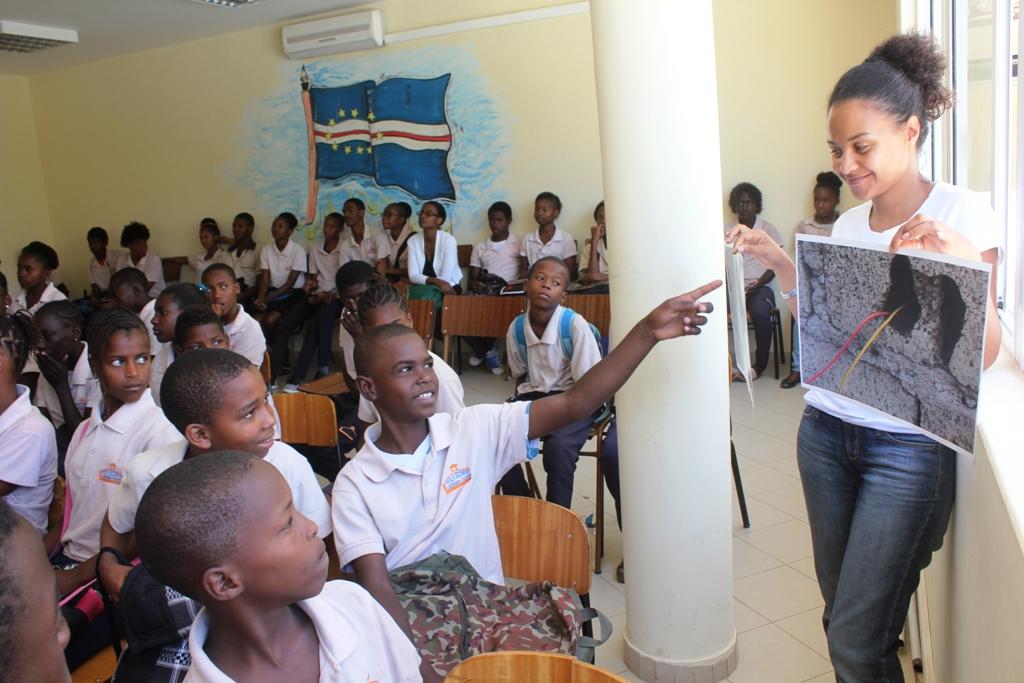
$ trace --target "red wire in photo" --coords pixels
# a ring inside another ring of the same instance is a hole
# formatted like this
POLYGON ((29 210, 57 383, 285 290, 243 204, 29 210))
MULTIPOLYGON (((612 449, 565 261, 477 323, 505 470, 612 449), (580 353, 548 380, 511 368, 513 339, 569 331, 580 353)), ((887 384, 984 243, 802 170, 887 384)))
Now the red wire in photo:
POLYGON ((865 317, 848 337, 844 343, 830 361, 805 382, 808 384, 812 384, 826 372, 831 369, 853 342, 857 336, 870 321, 880 317, 889 315, 889 311, 876 311, 865 317))

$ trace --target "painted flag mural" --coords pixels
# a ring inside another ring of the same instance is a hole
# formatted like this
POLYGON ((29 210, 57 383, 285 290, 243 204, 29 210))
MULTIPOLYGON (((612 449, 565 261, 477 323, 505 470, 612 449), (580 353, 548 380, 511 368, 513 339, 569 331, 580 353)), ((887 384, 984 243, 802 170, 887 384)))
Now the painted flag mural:
POLYGON ((302 73, 303 101, 306 113, 310 152, 310 189, 306 222, 312 222, 315 214, 319 181, 339 179, 354 174, 369 176, 379 186, 399 187, 419 199, 455 199, 455 189, 449 173, 448 158, 452 143, 451 129, 446 118, 445 101, 451 73, 428 79, 392 78, 380 82, 366 81, 342 87, 324 88, 312 87, 304 68, 302 73))

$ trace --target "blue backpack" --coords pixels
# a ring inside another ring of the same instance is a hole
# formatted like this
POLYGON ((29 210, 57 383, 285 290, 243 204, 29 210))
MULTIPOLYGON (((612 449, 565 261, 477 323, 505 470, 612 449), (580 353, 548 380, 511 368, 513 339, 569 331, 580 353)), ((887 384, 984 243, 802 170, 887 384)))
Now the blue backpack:
MULTIPOLYGON (((578 315, 575 311, 567 307, 563 307, 558 326, 558 339, 565 358, 572 359, 574 350, 574 345, 572 335, 572 326, 574 318, 578 315)), ((517 316, 513 322, 513 335, 521 356, 526 361, 527 355, 527 349, 525 333, 526 313, 517 316)), ((607 354, 607 341, 593 323, 588 324, 597 342, 602 358, 607 354)))

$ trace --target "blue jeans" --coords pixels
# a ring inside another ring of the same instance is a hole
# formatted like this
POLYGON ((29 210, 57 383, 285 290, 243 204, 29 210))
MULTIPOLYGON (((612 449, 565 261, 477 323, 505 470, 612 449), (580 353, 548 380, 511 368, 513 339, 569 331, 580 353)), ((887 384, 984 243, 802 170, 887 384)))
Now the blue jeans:
POLYGON ((920 435, 891 433, 855 426, 809 406, 805 409, 798 436, 798 461, 811 530, 816 573, 825 603, 823 622, 837 681, 848 683, 883 683, 904 681, 897 653, 899 639, 912 595, 918 585, 920 571, 930 563, 932 553, 940 548, 953 505, 956 482, 956 452, 920 435))

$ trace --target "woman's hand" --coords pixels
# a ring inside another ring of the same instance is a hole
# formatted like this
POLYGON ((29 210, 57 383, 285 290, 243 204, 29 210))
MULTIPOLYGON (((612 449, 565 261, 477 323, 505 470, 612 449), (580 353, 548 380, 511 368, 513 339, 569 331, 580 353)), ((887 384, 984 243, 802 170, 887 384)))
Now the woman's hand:
POLYGON ((916 249, 958 257, 970 261, 983 261, 980 253, 968 239, 942 222, 917 213, 897 230, 890 243, 889 252, 894 252, 900 249, 916 249))
POLYGON ((733 246, 733 253, 751 254, 763 265, 772 270, 778 271, 793 267, 792 261, 783 249, 763 230, 753 230, 741 223, 728 230, 725 241, 733 246))
POLYGON ((441 290, 446 295, 452 295, 456 294, 453 286, 446 281, 442 279, 434 277, 435 278, 428 278, 427 283, 435 286, 441 290))

